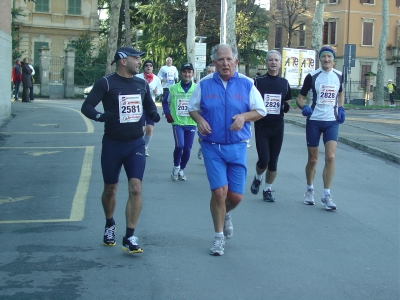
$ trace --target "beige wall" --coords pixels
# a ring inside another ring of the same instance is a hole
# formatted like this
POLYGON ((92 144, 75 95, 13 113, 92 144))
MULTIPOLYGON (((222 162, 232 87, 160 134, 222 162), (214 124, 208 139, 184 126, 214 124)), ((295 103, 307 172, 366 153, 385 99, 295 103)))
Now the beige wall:
POLYGON ((0 47, 1 51, 0 60, 0 65, 2 66, 0 69, 0 126, 10 117, 11 113, 11 75, 12 61, 11 28, 11 0, 2 0, 2 6, 0 12, 0 47))

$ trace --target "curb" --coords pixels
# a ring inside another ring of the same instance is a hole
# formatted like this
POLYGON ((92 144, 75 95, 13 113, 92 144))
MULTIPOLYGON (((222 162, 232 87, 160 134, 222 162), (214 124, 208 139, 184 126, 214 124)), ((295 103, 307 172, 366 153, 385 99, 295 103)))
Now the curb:
MULTIPOLYGON (((384 159, 400 164, 400 156, 391 153, 385 150, 375 147, 361 143, 355 141, 344 137, 340 137, 340 131, 339 134, 338 141, 344 144, 346 144, 352 147, 365 152, 384 159)), ((288 123, 296 125, 302 127, 306 128, 306 124, 304 122, 300 122, 292 119, 286 118, 284 118, 285 123, 288 123)))

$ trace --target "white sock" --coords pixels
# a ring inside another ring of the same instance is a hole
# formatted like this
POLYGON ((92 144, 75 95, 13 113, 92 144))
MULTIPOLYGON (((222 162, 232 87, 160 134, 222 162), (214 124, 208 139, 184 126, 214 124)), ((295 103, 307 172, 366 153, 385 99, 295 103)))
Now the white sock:
POLYGON ((272 184, 265 183, 264 187, 264 191, 270 190, 271 192, 272 190, 272 184))
POLYGON ((256 179, 261 181, 263 177, 262 178, 262 174, 260 175, 257 174, 255 175, 256 179))
POLYGON ((309 190, 314 190, 313 185, 311 185, 309 186, 308 184, 306 189, 309 190))
POLYGON ((220 237, 220 238, 224 236, 223 232, 215 232, 215 237, 220 237))
POLYGON ((330 189, 324 189, 324 192, 323 197, 327 195, 330 195, 330 189))
POLYGON ((152 138, 152 136, 149 136, 145 134, 144 137, 145 144, 145 148, 147 149, 150 142, 152 138))

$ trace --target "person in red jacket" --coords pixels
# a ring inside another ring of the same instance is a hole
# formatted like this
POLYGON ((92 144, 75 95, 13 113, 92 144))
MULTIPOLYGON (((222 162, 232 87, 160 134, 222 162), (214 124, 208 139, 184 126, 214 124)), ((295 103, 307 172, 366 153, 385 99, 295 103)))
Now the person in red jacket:
POLYGON ((14 101, 18 101, 18 96, 20 84, 22 80, 22 69, 21 67, 20 60, 16 58, 15 63, 12 69, 12 75, 13 89, 13 93, 14 101))

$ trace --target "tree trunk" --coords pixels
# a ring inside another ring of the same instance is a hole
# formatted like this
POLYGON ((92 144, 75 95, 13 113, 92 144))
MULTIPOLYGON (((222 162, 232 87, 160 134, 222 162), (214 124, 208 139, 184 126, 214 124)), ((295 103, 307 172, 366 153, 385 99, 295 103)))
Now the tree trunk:
POLYGON ((187 37, 186 41, 187 49, 187 60, 194 65, 195 65, 195 44, 196 24, 195 25, 196 17, 196 0, 189 0, 188 3, 188 10, 187 31, 187 37))
POLYGON ((130 14, 130 11, 129 0, 124 0, 125 6, 125 32, 126 38, 125 45, 129 47, 132 47, 131 34, 130 14))
POLYGON ((312 22, 312 35, 311 48, 317 51, 321 48, 322 44, 322 27, 324 23, 323 20, 324 11, 326 0, 318 0, 320 1, 316 1, 315 11, 314 16, 312 22))
POLYGON ((107 40, 107 56, 106 75, 113 72, 114 68, 111 64, 111 63, 114 59, 114 55, 117 49, 118 29, 119 20, 121 3, 122 3, 122 0, 111 0, 110 3, 110 29, 107 40))
POLYGON ((379 46, 378 59, 378 63, 376 81, 376 88, 374 92, 375 104, 380 106, 384 106, 384 86, 385 66, 386 48, 386 44, 388 36, 389 20, 388 4, 388 0, 382 0, 382 26, 380 34, 379 46))

